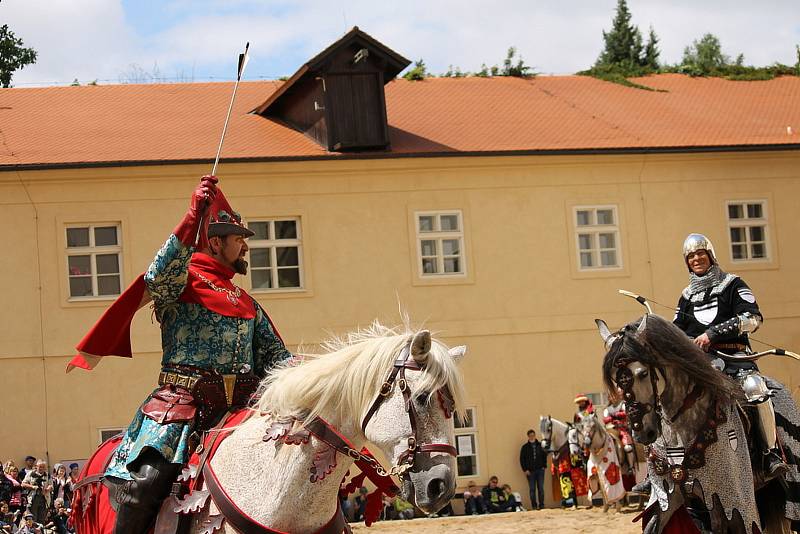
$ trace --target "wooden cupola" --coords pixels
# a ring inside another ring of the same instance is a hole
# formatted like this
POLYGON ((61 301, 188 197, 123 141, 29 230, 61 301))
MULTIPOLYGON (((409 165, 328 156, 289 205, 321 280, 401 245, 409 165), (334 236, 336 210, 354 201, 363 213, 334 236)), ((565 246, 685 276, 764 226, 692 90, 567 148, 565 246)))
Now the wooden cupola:
POLYGON ((383 150, 389 147, 389 139, 384 86, 409 65, 409 61, 355 27, 340 39, 307 62, 254 112, 268 118, 277 120, 307 135, 329 151, 383 150))

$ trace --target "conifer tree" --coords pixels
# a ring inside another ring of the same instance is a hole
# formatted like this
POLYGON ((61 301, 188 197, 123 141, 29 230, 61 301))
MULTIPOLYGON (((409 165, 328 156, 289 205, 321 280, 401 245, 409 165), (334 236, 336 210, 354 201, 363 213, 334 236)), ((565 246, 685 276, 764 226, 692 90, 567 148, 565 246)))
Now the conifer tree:
POLYGON ((618 0, 615 17, 612 22, 612 29, 608 32, 603 31, 604 49, 597 61, 595 66, 606 65, 639 65, 642 52, 642 38, 638 28, 630 23, 632 17, 625 0, 618 0))

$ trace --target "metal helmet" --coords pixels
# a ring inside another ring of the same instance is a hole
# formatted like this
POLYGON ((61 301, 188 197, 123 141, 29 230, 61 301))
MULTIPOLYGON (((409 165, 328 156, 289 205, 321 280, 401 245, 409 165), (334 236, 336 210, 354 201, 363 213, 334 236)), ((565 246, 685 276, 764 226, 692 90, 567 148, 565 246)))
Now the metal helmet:
POLYGON ((689 271, 692 272, 688 265, 688 255, 699 250, 705 250, 708 254, 712 265, 717 263, 715 251, 712 243, 704 234, 693 233, 688 235, 683 244, 683 257, 689 271))

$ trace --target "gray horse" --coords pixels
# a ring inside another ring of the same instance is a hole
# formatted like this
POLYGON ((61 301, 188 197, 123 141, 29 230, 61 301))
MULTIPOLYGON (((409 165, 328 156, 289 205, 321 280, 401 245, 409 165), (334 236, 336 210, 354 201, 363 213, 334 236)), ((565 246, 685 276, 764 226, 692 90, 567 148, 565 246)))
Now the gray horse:
POLYGON ((800 415, 789 393, 779 382, 770 379, 769 385, 775 391, 774 400, 778 418, 778 433, 791 468, 783 487, 777 479, 766 483, 754 476, 748 439, 746 411, 739 409, 744 399, 741 388, 732 380, 712 367, 707 356, 674 325, 655 315, 647 315, 612 334, 601 320, 598 325, 608 348, 603 365, 604 379, 610 393, 615 394, 618 387, 623 391, 635 440, 650 446, 648 472, 652 485, 652 493, 644 517, 646 534, 659 533, 678 524, 690 530, 692 523, 703 530, 719 533, 789 532, 800 525, 800 477, 798 473, 800 415))

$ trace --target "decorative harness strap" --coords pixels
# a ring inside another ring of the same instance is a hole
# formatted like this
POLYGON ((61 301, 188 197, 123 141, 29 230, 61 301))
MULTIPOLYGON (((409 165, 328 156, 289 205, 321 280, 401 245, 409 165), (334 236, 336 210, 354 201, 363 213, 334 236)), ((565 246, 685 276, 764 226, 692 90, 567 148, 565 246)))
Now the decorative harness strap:
MULTIPOLYGON (((457 457, 457 451, 454 446, 444 443, 419 444, 416 439, 418 428, 417 422, 418 418, 409 386, 405 377, 405 370, 423 370, 410 353, 411 341, 401 350, 399 357, 395 360, 393 368, 380 389, 379 394, 368 410, 362 422, 362 431, 366 433, 366 427, 381 405, 391 394, 396 381, 403 395, 406 413, 408 413, 412 434, 408 439, 408 446, 398 459, 398 464, 392 468, 392 474, 402 474, 413 466, 417 454, 424 453, 442 452, 457 457)), ((445 387, 437 392, 437 396, 448 418, 452 413, 454 404, 449 390, 445 387)))

